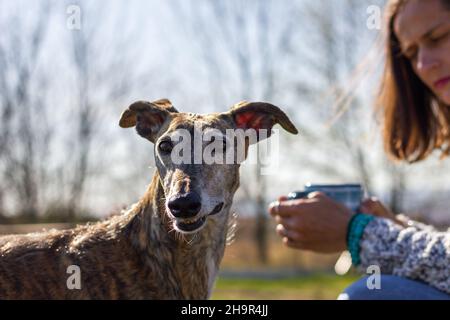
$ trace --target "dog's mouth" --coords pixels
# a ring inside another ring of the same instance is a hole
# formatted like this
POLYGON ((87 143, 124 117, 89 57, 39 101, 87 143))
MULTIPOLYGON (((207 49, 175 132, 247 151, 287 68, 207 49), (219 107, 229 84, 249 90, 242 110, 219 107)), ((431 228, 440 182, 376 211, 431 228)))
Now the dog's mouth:
POLYGON ((214 209, 207 216, 199 217, 201 218, 183 219, 177 219, 174 221, 174 225, 177 230, 184 233, 193 233, 199 231, 205 224, 208 216, 211 216, 219 213, 222 209, 224 204, 223 205, 223 202, 215 206, 214 209))
POLYGON ((183 221, 177 220, 175 222, 175 227, 180 231, 189 233, 199 231, 205 224, 207 216, 204 216, 198 219, 183 219, 183 221))

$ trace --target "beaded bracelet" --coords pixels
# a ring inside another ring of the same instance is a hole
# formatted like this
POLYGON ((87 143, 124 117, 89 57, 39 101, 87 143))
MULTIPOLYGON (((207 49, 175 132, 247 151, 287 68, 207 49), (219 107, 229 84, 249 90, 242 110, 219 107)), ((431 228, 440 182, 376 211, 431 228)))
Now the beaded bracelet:
POLYGON ((360 247, 359 243, 362 237, 364 230, 368 223, 374 219, 374 216, 365 214, 358 213, 358 214, 353 215, 348 225, 347 232, 347 246, 352 258, 352 263, 356 266, 360 264, 360 247))

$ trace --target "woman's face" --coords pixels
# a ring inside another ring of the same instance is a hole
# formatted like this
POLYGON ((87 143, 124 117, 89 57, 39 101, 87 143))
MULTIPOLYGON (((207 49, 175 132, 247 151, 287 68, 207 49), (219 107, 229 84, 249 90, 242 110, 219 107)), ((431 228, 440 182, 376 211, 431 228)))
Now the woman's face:
POLYGON ((441 0, 409 0, 406 4, 399 12, 394 22, 394 31, 398 38, 404 55, 409 59, 415 72, 418 76, 431 90, 439 100, 450 106, 450 10, 444 7, 441 0))

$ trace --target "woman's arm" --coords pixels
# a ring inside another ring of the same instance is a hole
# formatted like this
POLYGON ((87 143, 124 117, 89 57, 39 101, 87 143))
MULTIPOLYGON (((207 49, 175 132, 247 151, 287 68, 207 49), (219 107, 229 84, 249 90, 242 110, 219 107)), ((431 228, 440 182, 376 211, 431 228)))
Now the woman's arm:
POLYGON ((421 280, 445 292, 450 293, 450 233, 440 232, 430 229, 418 229, 413 226, 407 227, 403 227, 386 218, 375 218, 365 227, 363 235, 360 241, 360 258, 361 264, 357 267, 361 272, 365 272, 370 265, 376 265, 380 267, 382 273, 386 273, 406 277, 413 279, 421 280))
POLYGON ((379 217, 356 219, 348 208, 321 193, 314 193, 307 199, 299 199, 287 201, 283 199, 270 205, 269 212, 277 221, 277 232, 283 239, 283 243, 292 248, 307 250, 324 253, 333 252, 339 252, 349 248, 355 258, 354 263, 358 265, 362 273, 366 273, 367 268, 371 265, 378 265, 382 272, 421 280, 450 294, 450 233, 444 233, 426 229, 420 230, 416 227, 400 224, 389 218, 379 217))

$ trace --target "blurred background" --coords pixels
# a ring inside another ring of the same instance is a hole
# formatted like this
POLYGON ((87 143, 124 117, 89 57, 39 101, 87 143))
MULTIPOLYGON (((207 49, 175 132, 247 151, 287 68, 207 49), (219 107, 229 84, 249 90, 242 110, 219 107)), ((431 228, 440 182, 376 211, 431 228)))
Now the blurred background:
POLYGON ((383 65, 382 49, 377 43, 383 30, 380 13, 385 0, 252 0, 50 1, 0 0, 0 203, 0 234, 17 233, 39 230, 45 227, 64 227, 105 218, 136 202, 145 191, 154 171, 153 146, 133 131, 118 127, 119 114, 133 101, 169 98, 180 111, 204 113, 225 111, 240 100, 271 102, 285 110, 301 132, 297 137, 280 132, 280 171, 275 175, 261 176, 256 165, 243 165, 240 188, 235 197, 234 205, 238 220, 234 241, 227 249, 213 299, 334 299, 341 290, 359 276, 352 270, 344 276, 335 275, 333 267, 338 256, 313 254, 284 248, 275 234, 275 227, 267 212, 267 205, 278 197, 303 188, 305 183, 363 183, 367 196, 378 196, 394 211, 443 228, 450 225, 449 160, 441 161, 437 155, 419 164, 408 166, 389 162, 383 153, 379 124, 372 108, 378 79, 383 65), (350 90, 354 96, 346 109, 336 107, 337 98, 350 90))

